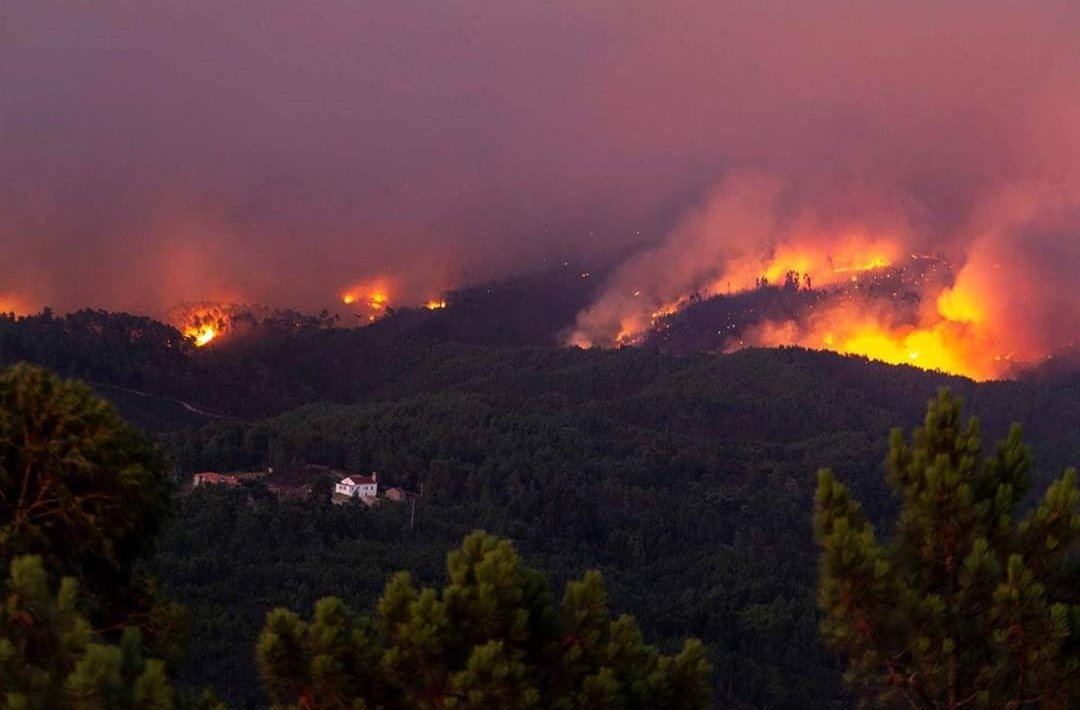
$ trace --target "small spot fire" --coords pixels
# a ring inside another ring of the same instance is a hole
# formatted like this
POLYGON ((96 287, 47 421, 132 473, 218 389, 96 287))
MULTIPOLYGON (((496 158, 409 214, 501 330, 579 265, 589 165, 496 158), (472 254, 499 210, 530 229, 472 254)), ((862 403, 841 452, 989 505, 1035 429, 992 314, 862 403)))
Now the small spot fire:
POLYGON ((357 285, 344 292, 341 296, 342 303, 355 309, 354 315, 363 321, 373 322, 390 311, 391 294, 391 284, 387 278, 379 278, 374 280, 357 285))
POLYGON ((421 307, 432 311, 446 309, 449 303, 444 296, 430 297, 425 301, 411 300, 416 298, 416 289, 411 289, 412 299, 408 298, 410 290, 396 280, 386 276, 380 276, 375 278, 360 282, 344 291, 340 296, 341 303, 352 308, 354 316, 362 322, 371 323, 393 312, 392 303, 405 303, 407 307, 421 307))
POLYGON ((218 341, 231 331, 233 320, 233 311, 235 307, 211 302, 201 302, 192 304, 184 304, 171 310, 168 315, 168 319, 185 337, 193 341, 196 347, 202 348, 218 341))

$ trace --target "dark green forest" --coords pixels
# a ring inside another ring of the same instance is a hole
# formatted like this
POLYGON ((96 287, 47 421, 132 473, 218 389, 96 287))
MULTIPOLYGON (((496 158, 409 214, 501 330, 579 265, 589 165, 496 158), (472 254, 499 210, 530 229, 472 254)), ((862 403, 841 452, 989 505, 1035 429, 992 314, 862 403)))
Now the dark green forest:
POLYGON ((263 705, 252 644, 271 608, 307 609, 328 594, 358 609, 370 609, 391 572, 406 568, 422 584, 443 584, 445 553, 477 527, 513 540, 523 556, 560 586, 594 567, 603 573, 612 607, 635 615, 647 637, 669 654, 689 635, 703 640, 712 664, 715 702, 722 707, 772 708, 851 707, 838 662, 821 644, 815 593, 817 560, 810 521, 818 468, 831 468, 876 522, 895 512, 897 504, 881 477, 890 427, 920 422, 928 398, 946 384, 981 418, 987 440, 997 439, 1019 420, 1034 451, 1033 481, 1037 490, 1080 457, 1080 380, 1068 376, 987 384, 797 348, 677 356, 654 349, 590 350, 560 349, 519 342, 479 342, 398 327, 273 329, 221 347, 197 351, 167 326, 133 316, 86 312, 74 316, 0 320, 0 364, 28 359, 92 382, 132 422, 155 432, 182 484, 197 470, 230 471, 315 464, 380 474, 380 483, 422 492, 411 529, 408 505, 333 506, 321 488, 306 498, 280 499, 260 485, 177 493, 176 510, 142 572, 159 579, 163 593, 189 609, 190 644, 177 678, 183 686, 213 688, 223 700, 240 707, 263 705))

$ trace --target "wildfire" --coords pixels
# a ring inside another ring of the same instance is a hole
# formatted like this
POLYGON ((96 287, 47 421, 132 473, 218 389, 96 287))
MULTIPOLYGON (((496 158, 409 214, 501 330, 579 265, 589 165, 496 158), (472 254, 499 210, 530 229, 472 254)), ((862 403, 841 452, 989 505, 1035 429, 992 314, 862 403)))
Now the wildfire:
POLYGON ((1069 281, 1076 269, 1075 231, 1080 189, 1075 184, 1009 183, 980 200, 964 221, 940 225, 905 200, 856 185, 850 199, 815 203, 816 195, 789 190, 786 182, 761 174, 735 174, 719 182, 701 203, 686 212, 663 239, 640 250, 616 268, 593 301, 579 312, 567 337, 568 344, 609 347, 641 342, 675 352, 730 350, 758 346, 797 346, 824 349, 985 380, 1012 377, 1051 358, 1080 357, 1080 314, 1069 281), (928 244, 948 244, 950 253, 928 253, 928 244))
POLYGON ((854 272, 863 272, 886 268, 893 264, 889 259, 878 256, 870 258, 870 260, 856 265, 835 267, 831 269, 831 274, 842 274, 854 272))
MULTIPOLYGON (((828 332, 816 347, 846 354, 859 355, 891 364, 907 364, 926 369, 966 375, 980 380, 991 379, 997 374, 998 368, 991 363, 1001 362, 992 358, 990 363, 984 363, 975 357, 963 340, 968 333, 965 329, 956 327, 948 321, 942 321, 930 327, 902 327, 891 330, 878 323, 864 323, 856 325, 839 337, 828 332)), ((814 347, 812 339, 796 343, 814 347)))
POLYGON ((18 315, 27 313, 30 309, 22 299, 13 294, 0 294, 0 315, 12 313, 18 315))
POLYGON ((187 337, 193 338, 197 347, 201 347, 207 345, 217 337, 217 329, 211 325, 205 325, 200 327, 187 329, 184 334, 187 337))
POLYGON ((389 296, 387 292, 383 290, 374 290, 365 294, 363 291, 351 291, 346 293, 341 296, 342 303, 346 305, 354 305, 363 302, 365 306, 371 310, 376 311, 384 310, 388 307, 389 301, 389 296))
MULTIPOLYGON (((1017 361, 1013 348, 1001 346, 1008 339, 992 328, 986 290, 981 281, 957 277, 943 258, 913 255, 899 247, 904 241, 895 237, 869 238, 857 232, 825 241, 818 237, 776 244, 765 259, 748 255, 732 259, 706 289, 672 299, 654 299, 654 308, 643 310, 648 303, 639 289, 628 290, 620 303, 625 307, 611 327, 608 344, 618 347, 639 343, 668 327, 667 320, 697 302, 716 294, 746 294, 748 306, 717 332, 727 351, 748 347, 793 345, 861 356, 893 364, 904 364, 985 380, 1005 376, 1017 361), (787 305, 757 310, 753 303, 787 305)), ((596 339, 580 330, 571 336, 570 344, 589 346, 596 339)))
POLYGON ((896 238, 890 237, 869 238, 858 231, 827 238, 817 235, 801 237, 776 245, 770 255, 763 259, 758 255, 746 255, 732 260, 707 290, 711 293, 722 293, 730 291, 732 285, 738 290, 749 288, 753 285, 783 285, 789 275, 799 276, 799 284, 808 288, 829 286, 837 283, 856 281, 862 274, 887 268, 896 263, 903 253, 896 238))
POLYGON ((650 314, 651 319, 655 321, 674 314, 679 310, 681 303, 679 302, 667 304, 657 309, 650 314))
POLYGON ((357 317, 372 323, 390 310, 391 294, 393 283, 385 277, 379 277, 353 286, 340 295, 340 299, 344 305, 353 307, 360 312, 353 312, 357 317))
MULTIPOLYGON (((733 350, 752 345, 778 346, 795 345, 861 356, 892 364, 907 364, 926 369, 967 376, 977 380, 995 379, 1006 375, 1015 363, 1015 354, 1000 347, 1007 340, 993 328, 988 315, 985 297, 970 280, 945 285, 938 280, 920 275, 907 285, 919 297, 919 305, 913 309, 900 295, 907 296, 911 293, 888 292, 883 296, 868 291, 834 290, 821 306, 802 319, 760 323, 749 328, 727 348, 733 350)), ((870 271, 889 267, 864 261, 859 271, 870 271)), ((889 283, 888 278, 900 278, 893 273, 883 271, 880 283, 889 283)))
POLYGON ((233 319, 233 312, 229 306, 213 303, 201 303, 181 306, 172 310, 169 315, 169 320, 181 333, 184 337, 191 340, 196 347, 203 348, 220 339, 232 329, 233 319))
POLYGON ((376 311, 380 311, 386 309, 388 305, 389 299, 388 295, 382 291, 376 291, 371 294, 368 303, 368 307, 376 311))
MULTIPOLYGON (((355 284, 341 293, 340 300, 344 305, 352 307, 352 313, 364 322, 373 322, 392 312, 392 304, 405 303, 410 307, 426 309, 432 311, 445 309, 449 305, 445 296, 431 296, 422 301, 406 300, 409 289, 399 281, 389 276, 378 276, 355 284)), ((440 293, 437 289, 433 288, 428 293, 440 293)))
POLYGON ((984 320, 983 308, 976 298, 971 294, 955 288, 945 289, 937 298, 937 308, 939 313, 948 320, 963 323, 978 323, 984 320))

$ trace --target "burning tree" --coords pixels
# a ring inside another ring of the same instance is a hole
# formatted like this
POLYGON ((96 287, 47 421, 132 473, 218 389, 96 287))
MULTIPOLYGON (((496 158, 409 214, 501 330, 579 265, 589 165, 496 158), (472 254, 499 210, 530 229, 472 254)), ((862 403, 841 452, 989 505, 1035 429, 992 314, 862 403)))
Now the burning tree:
POLYGON ((1074 605, 1076 582, 1068 578, 1068 557, 1080 534, 1080 492, 1073 469, 1051 485, 1040 503, 1021 521, 1015 513, 1028 488, 1027 474, 1031 460, 1017 424, 991 457, 982 455, 978 420, 961 421, 961 404, 944 391, 930 403, 924 426, 915 430, 910 446, 898 429, 893 432, 887 464, 889 483, 903 503, 893 538, 880 542, 861 508, 828 470, 820 472, 815 508, 815 535, 822 548, 818 600, 826 615, 821 628, 826 643, 848 658, 847 678, 867 704, 918 709, 976 707, 1009 708, 1068 708, 1077 691, 1076 671, 1080 664, 1075 634, 1080 627, 1080 606, 1074 605))
POLYGON ((169 314, 169 319, 181 332, 185 337, 191 339, 197 347, 203 347, 211 343, 228 332, 232 328, 236 306, 219 304, 210 302, 180 305, 169 314))

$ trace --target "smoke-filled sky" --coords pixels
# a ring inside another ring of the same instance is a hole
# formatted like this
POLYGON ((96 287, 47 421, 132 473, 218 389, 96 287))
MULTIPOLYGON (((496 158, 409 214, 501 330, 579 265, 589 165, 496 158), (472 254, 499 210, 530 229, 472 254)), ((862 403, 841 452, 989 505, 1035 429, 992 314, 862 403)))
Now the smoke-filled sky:
MULTIPOLYGON (((6 0, 0 8, 0 298, 65 309, 86 305, 159 312, 182 300, 229 299, 308 307, 330 303, 351 282, 390 273, 417 294, 583 252, 620 253, 643 241, 662 244, 629 267, 679 281, 682 267, 664 265, 703 242, 685 231, 738 174, 777 186, 768 203, 771 217, 901 227, 920 248, 942 245, 969 260, 981 240, 993 240, 997 255, 1030 254, 1026 268, 1063 292, 1037 299, 1042 308, 1072 312, 1080 298, 1069 294, 1080 259, 1080 6, 1075 0, 881 0, 154 0, 6 0)), ((703 256, 721 259, 742 236, 718 217, 703 256)))

